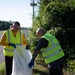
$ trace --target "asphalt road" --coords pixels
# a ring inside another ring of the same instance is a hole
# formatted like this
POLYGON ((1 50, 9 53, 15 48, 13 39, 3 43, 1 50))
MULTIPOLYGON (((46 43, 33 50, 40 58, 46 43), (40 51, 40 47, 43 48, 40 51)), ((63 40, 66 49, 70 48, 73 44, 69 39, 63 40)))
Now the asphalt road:
MULTIPOLYGON (((0 63, 4 61, 5 60, 3 52, 3 46, 0 45, 0 63)), ((1 33, 0 36, 1 38, 1 33)))

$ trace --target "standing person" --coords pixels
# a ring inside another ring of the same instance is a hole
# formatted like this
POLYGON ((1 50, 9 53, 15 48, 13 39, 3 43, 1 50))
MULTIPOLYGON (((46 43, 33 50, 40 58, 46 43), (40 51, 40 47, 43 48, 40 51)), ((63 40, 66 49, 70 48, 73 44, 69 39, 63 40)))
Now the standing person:
POLYGON ((63 56, 64 58, 64 53, 58 41, 55 37, 56 36, 54 36, 51 34, 45 31, 44 29, 41 28, 37 29, 36 34, 36 35, 39 39, 39 41, 37 45, 35 50, 34 51, 32 59, 28 65, 30 69, 33 65, 34 67, 34 61, 37 56, 41 50, 43 56, 45 60, 45 63, 49 65, 49 75, 63 75, 62 68, 63 63, 64 61, 63 56))
POLYGON ((10 29, 6 30, 3 34, 0 41, 0 45, 4 46, 4 50, 3 51, 5 58, 6 74, 7 75, 11 75, 12 71, 12 66, 13 62, 11 61, 13 61, 14 49, 15 47, 16 49, 16 44, 22 44, 26 46, 28 45, 25 38, 23 33, 21 32, 20 28, 20 24, 17 20, 15 23, 14 21, 10 29))

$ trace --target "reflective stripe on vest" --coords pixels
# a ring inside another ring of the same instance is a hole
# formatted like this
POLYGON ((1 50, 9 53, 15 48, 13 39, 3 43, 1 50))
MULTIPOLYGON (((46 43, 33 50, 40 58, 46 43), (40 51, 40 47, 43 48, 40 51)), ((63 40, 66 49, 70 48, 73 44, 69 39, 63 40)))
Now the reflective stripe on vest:
POLYGON ((48 58, 49 58, 59 53, 60 52, 62 51, 60 50, 57 51, 49 55, 44 57, 45 59, 48 58))
POLYGON ((8 42, 10 42, 10 34, 8 29, 8 42))
MULTIPOLYGON (((19 46, 17 45, 22 45, 21 42, 21 31, 19 31, 20 35, 20 44, 14 44, 16 45, 19 46)), ((5 48, 3 49, 10 52, 11 52, 15 51, 12 49, 12 50, 5 48)), ((8 29, 8 42, 10 42, 10 34, 8 29)))
POLYGON ((12 50, 5 48, 3 49, 10 52, 11 52, 15 51, 12 49, 12 50))
MULTIPOLYGON (((12 46, 6 46, 5 45, 4 50, 3 52, 5 56, 13 56, 14 52, 13 53, 14 49, 12 46)), ((19 43, 15 45, 22 45, 22 39, 21 41, 22 37, 21 31, 18 31, 18 34, 20 38, 21 39, 17 38, 19 39, 19 43)), ((10 37, 11 39, 10 34, 10 32, 12 31, 8 30, 7 30, 6 34, 7 32, 7 42, 10 42, 11 41, 10 37)), ((14 43, 15 43, 15 42, 14 41, 14 43)), ((16 41, 16 43, 17 43, 17 42, 16 41)))
MULTIPOLYGON (((5 48, 3 49, 10 52, 11 52, 15 51, 12 49, 12 50, 5 48)), ((16 46, 19 46, 23 44, 21 44, 16 44, 16 46)))
POLYGON ((47 35, 44 35, 48 38, 49 38, 52 44, 52 46, 48 48, 45 48, 47 49, 40 51, 43 53, 48 51, 51 50, 57 46, 59 46, 59 42, 58 44, 55 44, 51 38, 47 35))
POLYGON ((42 38, 44 38, 49 41, 50 41, 48 47, 47 48, 43 48, 41 51, 45 60, 45 63, 50 63, 64 56, 64 54, 59 43, 55 37, 53 37, 53 36, 52 34, 51 38, 49 34, 45 34, 42 38), (50 43, 51 41, 52 45, 50 47, 50 43), (54 38, 54 40, 52 39, 54 38), (50 54, 50 52, 51 52, 51 53, 50 54), (48 54, 47 55, 47 53, 48 53, 48 54))
MULTIPOLYGON (((21 38, 22 40, 21 35, 21 31, 19 29, 20 37, 20 43, 21 45, 22 41, 21 38)), ((8 42, 10 42, 10 34, 8 29, 8 42)))
POLYGON ((46 49, 47 50, 42 50, 41 52, 43 53, 48 51, 51 50, 57 46, 59 46, 59 44, 57 44, 53 45, 53 46, 46 49))

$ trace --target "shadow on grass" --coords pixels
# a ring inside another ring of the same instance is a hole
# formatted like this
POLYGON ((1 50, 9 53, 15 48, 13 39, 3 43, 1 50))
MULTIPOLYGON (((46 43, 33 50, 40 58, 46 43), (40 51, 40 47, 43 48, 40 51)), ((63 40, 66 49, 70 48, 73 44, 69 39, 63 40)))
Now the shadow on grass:
POLYGON ((36 63, 41 65, 45 67, 48 67, 47 63, 46 65, 45 62, 42 60, 37 60, 36 63))
POLYGON ((33 70, 33 75, 47 75, 49 74, 43 71, 40 71, 36 69, 33 70))

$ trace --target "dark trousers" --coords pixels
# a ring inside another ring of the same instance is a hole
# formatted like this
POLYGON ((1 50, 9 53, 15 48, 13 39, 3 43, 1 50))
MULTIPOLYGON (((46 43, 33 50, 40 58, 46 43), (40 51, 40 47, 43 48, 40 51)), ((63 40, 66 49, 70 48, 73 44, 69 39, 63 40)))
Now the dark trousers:
POLYGON ((12 60, 13 62, 13 57, 9 57, 5 56, 5 61, 6 71, 6 75, 11 75, 12 71, 12 62, 13 64, 12 60))
POLYGON ((62 65, 59 66, 51 68, 49 68, 49 75, 63 75, 62 66, 62 65))

